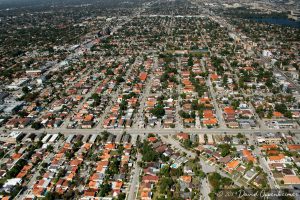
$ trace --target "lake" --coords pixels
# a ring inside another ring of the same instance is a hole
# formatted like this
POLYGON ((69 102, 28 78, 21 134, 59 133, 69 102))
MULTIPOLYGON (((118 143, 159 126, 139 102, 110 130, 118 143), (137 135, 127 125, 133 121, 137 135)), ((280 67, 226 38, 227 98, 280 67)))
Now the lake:
POLYGON ((252 20, 256 21, 257 22, 262 22, 272 24, 287 26, 296 28, 300 28, 300 22, 293 21, 286 18, 253 18, 252 20))

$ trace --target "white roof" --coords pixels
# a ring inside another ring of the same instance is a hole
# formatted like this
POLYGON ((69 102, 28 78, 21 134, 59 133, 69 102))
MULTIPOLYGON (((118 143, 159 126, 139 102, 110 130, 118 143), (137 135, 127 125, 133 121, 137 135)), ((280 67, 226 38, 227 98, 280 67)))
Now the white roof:
POLYGON ((94 143, 97 137, 97 134, 93 134, 90 139, 89 142, 90 143, 94 143))
POLYGON ((49 141, 50 142, 54 142, 56 140, 59 135, 57 134, 53 134, 49 141))
POLYGON ((8 135, 13 138, 16 138, 23 132, 19 131, 13 131, 8 135))
POLYGON ((43 143, 47 142, 47 140, 51 137, 53 136, 49 134, 47 134, 42 140, 43 143))
POLYGON ((48 119, 44 119, 44 121, 43 119, 41 123, 44 124, 48 122, 48 119))
POLYGON ((21 184, 22 180, 21 178, 11 178, 13 179, 8 179, 3 186, 5 189, 5 187, 14 186, 18 184, 21 184))

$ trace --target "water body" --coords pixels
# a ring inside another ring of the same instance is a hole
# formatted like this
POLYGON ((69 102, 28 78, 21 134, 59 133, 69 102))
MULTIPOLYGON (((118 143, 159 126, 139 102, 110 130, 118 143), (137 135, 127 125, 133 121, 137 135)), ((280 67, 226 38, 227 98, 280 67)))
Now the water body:
POLYGON ((252 20, 256 21, 257 22, 262 22, 272 24, 278 25, 287 26, 300 29, 300 22, 290 20, 286 18, 253 18, 252 20))

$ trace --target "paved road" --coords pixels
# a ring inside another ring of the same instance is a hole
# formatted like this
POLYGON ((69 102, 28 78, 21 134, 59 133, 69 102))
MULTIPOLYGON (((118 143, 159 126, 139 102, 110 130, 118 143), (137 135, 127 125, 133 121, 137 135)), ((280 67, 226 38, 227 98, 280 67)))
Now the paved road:
POLYGON ((48 163, 50 160, 51 159, 52 159, 54 155, 53 153, 49 153, 43 160, 45 160, 39 163, 38 167, 35 168, 35 171, 33 175, 30 179, 26 185, 27 185, 27 190, 25 190, 22 194, 17 196, 16 198, 15 196, 15 199, 22 200, 27 196, 25 195, 29 195, 32 194, 33 185, 34 185, 38 176, 40 176, 39 170, 41 169, 41 164, 44 162, 48 163))
POLYGON ((14 151, 16 149, 12 149, 10 150, 6 153, 5 154, 0 160, 0 163, 2 163, 3 159, 4 159, 14 151))
MULTIPOLYGON (((186 153, 188 157, 193 158, 195 158, 197 155, 189 150, 188 150, 181 146, 180 142, 176 140, 171 137, 166 137, 168 138, 162 137, 161 138, 161 139, 164 143, 169 144, 170 144, 175 148, 181 151, 186 153)), ((221 176, 229 178, 234 182, 234 184, 240 187, 242 186, 242 184, 236 180, 231 178, 231 177, 221 170, 217 168, 214 167, 215 171, 221 175, 221 176)))
POLYGON ((178 74, 177 76, 179 84, 177 85, 177 89, 178 95, 179 93, 178 99, 175 106, 176 107, 175 110, 175 126, 178 128, 183 128, 183 119, 180 117, 179 112, 179 111, 183 109, 180 106, 180 104, 183 100, 180 94, 182 93, 182 88, 181 79, 182 81, 181 72, 181 67, 182 65, 181 58, 178 58, 178 74))
MULTIPOLYGON (((251 101, 247 104, 249 105, 249 109, 251 109, 254 116, 259 125, 259 127, 264 128, 266 128, 266 126, 263 120, 262 121, 256 112, 256 110, 253 106, 251 102, 251 101)), ((236 73, 237 70, 234 70, 231 65, 227 59, 227 57, 224 57, 224 59, 227 65, 230 69, 233 73, 234 71, 234 76, 237 83, 239 82, 239 78, 237 74, 236 73)), ((241 92, 242 90, 242 94, 245 98, 247 96, 246 93, 243 88, 240 88, 241 92)))
MULTIPOLYGON (((123 85, 126 83, 122 82, 118 87, 117 85, 118 89, 116 91, 112 91, 112 92, 109 97, 110 99, 110 100, 103 113, 100 118, 96 127, 98 129, 103 127, 104 120, 108 117, 108 115, 111 111, 112 106, 115 105, 116 100, 118 96, 122 94, 122 93, 121 89, 122 91, 123 85)), ((126 72, 125 77, 124 75, 124 80, 127 80, 129 75, 130 75, 133 68, 131 66, 126 72)), ((135 64, 137 61, 138 56, 135 60, 135 64)))
MULTIPOLYGON (((87 101, 88 98, 94 93, 96 89, 102 82, 102 80, 97 83, 89 90, 87 94, 85 94, 83 100, 78 104, 76 109, 72 108, 77 111, 71 111, 71 115, 70 115, 66 118, 64 122, 61 126, 63 126, 65 128, 70 124, 71 120, 74 116, 75 115, 81 110, 83 106, 87 101)), ((83 79, 87 77, 92 71, 92 69, 88 70, 87 70, 84 75, 79 78, 78 78, 75 80, 82 79, 83 79)), ((73 84, 72 84, 64 91, 66 91, 75 85, 73 84)))
MULTIPOLYGON (((230 31, 233 26, 227 22, 226 21, 225 19, 215 15, 215 14, 210 11, 207 13, 210 13, 214 16, 208 16, 212 21, 216 21, 215 22, 228 28, 230 31)), ((257 114, 255 109, 251 103, 250 101, 249 103, 249 107, 252 111, 252 112, 260 127, 261 128, 266 128, 265 124, 264 123, 257 114)), ((238 71, 236 70, 234 70, 231 65, 228 61, 226 57, 223 57, 224 60, 227 66, 233 73, 234 77, 237 83, 238 81, 239 83, 239 77, 236 72, 238 71)), ((209 47, 201 32, 200 30, 200 32, 201 36, 203 41, 204 41, 206 46, 209 47)), ((245 94, 245 91, 242 89, 241 88, 242 94, 244 97, 248 95, 245 94)), ((210 54, 213 55, 209 48, 208 50, 210 54)), ((218 108, 216 105, 215 108, 218 108)), ((194 3, 198 4, 195 2, 194 2, 194 3)), ((217 54, 216 56, 218 56, 217 54)))
MULTIPOLYGON (((173 135, 178 133, 182 131, 193 134, 225 134, 223 133, 230 134, 236 134, 240 133, 249 134, 254 134, 258 132, 263 133, 275 133, 279 132, 284 133, 289 133, 289 131, 296 134, 300 134, 300 129, 281 129, 283 130, 277 129, 230 129, 226 128, 222 129, 198 129, 194 128, 178 129, 148 128, 142 129, 137 128, 119 129, 106 129, 102 128, 88 129, 67 129, 61 128, 45 129, 35 130, 29 127, 24 129, 16 129, 16 131, 21 131, 24 133, 48 133, 50 134, 61 133, 65 135, 78 134, 83 134, 81 135, 90 134, 96 134, 101 132, 106 131, 110 132, 114 134, 119 134, 125 131, 130 134, 135 135, 141 135, 145 133, 156 133, 160 135, 173 135)), ((6 132, 10 132, 10 130, 5 130, 6 132)), ((0 129, 0 132, 3 131, 3 129, 0 129)))
MULTIPOLYGON (((211 192, 209 182, 208 184, 208 179, 206 176, 205 178, 201 180, 201 188, 200 186, 201 195, 202 195, 200 199, 203 200, 210 200, 209 193, 211 192)), ((211 173, 216 171, 215 166, 210 165, 207 163, 202 159, 199 160, 201 161, 199 161, 202 168, 202 171, 206 174, 211 173)))
POLYGON ((136 118, 136 122, 133 126, 134 128, 138 127, 139 128, 143 128, 145 124, 144 123, 144 110, 146 105, 145 104, 147 100, 147 99, 150 95, 150 92, 152 84, 151 80, 155 77, 154 76, 152 72, 154 70, 157 68, 158 58, 156 55, 153 60, 154 61, 153 65, 152 70, 148 76, 143 90, 144 90, 142 94, 139 98, 140 98, 140 105, 135 118, 136 118))
POLYGON ((200 159, 200 164, 202 168, 202 171, 207 174, 207 173, 211 173, 216 171, 215 166, 210 165, 207 163, 202 159, 200 159))
POLYGON ((207 80, 207 85, 209 88, 212 99, 213 104, 215 109, 216 109, 216 113, 218 121, 220 127, 222 128, 226 127, 226 124, 222 115, 222 112, 218 105, 217 101, 216 100, 216 95, 210 79, 210 75, 207 80))
POLYGON ((201 195, 200 199, 203 200, 210 200, 209 193, 211 192, 209 183, 208 182, 208 178, 206 177, 207 178, 203 178, 201 181, 201 185, 200 189, 201 191, 201 195))
POLYGON ((252 135, 248 135, 248 139, 249 145, 254 145, 255 147, 254 151, 253 151, 256 156, 258 156, 259 160, 260 166, 267 175, 267 179, 270 187, 272 188, 270 189, 278 189, 279 187, 270 169, 266 160, 262 154, 261 151, 257 145, 255 145, 255 143, 256 139, 254 134, 250 134, 252 135))
MULTIPOLYGON (((179 142, 171 137, 171 136, 166 137, 168 138, 162 137, 161 138, 161 139, 164 143, 169 144, 170 144, 175 148, 181 151, 186 153, 188 157, 193 158, 195 158, 197 155, 181 146, 180 142, 179 142)), ((201 193, 203 198, 201 198, 199 199, 210 200, 209 196, 208 196, 210 192, 210 187, 207 178, 205 178, 201 180, 201 188, 200 186, 201 193)), ((207 173, 213 172, 215 170, 214 166, 211 166, 206 163, 201 159, 200 158, 200 163, 204 172, 207 173), (204 167, 202 166, 205 165, 204 167)))
POLYGON ((300 92, 300 88, 299 84, 289 77, 280 69, 274 65, 272 63, 272 65, 274 72, 278 73, 285 77, 288 82, 299 92, 300 92))
POLYGON ((136 194, 137 196, 139 186, 138 185, 139 177, 141 170, 141 169, 138 164, 139 161, 141 161, 141 154, 138 153, 137 157, 137 161, 134 163, 133 176, 130 183, 130 188, 128 193, 127 200, 135 200, 136 198, 136 194))
POLYGON ((171 136, 166 137, 168 138, 164 137, 161 137, 162 142, 167 143, 165 144, 170 144, 175 148, 181 151, 182 152, 186 153, 188 157, 193 158, 197 157, 196 156, 196 154, 188 150, 181 146, 180 142, 179 142, 171 137, 171 136))

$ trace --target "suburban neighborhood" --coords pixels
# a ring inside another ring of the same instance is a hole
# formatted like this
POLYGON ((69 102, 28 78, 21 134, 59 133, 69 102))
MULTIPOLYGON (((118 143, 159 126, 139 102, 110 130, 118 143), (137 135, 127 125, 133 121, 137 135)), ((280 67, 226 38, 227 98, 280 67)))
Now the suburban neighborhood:
POLYGON ((278 199, 299 199, 300 188, 300 31, 298 2, 286 1, 173 0, 91 1, 83 2, 75 0, 62 3, 44 1, 44 4, 29 5, 0 2, 0 44, 0 198, 4 200, 57 199, 108 200, 170 200, 259 199, 256 193, 270 195, 262 199, 271 199, 272 195, 279 195, 278 199), (286 19, 288 24, 279 24, 286 19))

